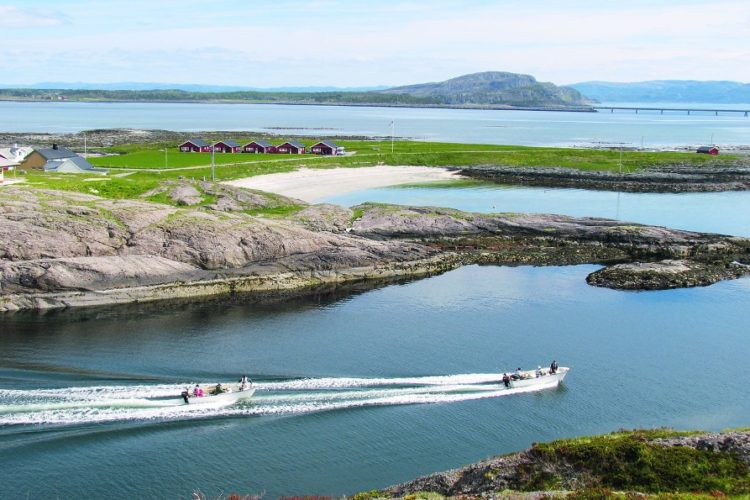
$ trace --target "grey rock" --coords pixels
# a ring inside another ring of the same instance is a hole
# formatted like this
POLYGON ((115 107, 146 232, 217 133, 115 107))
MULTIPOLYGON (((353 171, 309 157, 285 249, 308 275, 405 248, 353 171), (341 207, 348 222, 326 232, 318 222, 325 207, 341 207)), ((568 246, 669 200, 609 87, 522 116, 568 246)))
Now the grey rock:
POLYGON ((200 192, 194 187, 190 185, 180 185, 170 190, 169 195, 170 199, 180 205, 186 206, 195 205, 201 202, 203 198, 200 192))

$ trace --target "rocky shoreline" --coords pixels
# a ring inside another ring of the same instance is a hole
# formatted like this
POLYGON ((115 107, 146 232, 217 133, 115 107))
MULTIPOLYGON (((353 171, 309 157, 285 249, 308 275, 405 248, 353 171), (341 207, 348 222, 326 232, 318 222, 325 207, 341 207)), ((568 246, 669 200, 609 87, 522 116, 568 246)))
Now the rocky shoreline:
POLYGON ((652 493, 669 493, 690 492, 722 496, 747 493, 750 488, 747 477, 750 464, 750 430, 719 433, 682 433, 666 431, 634 431, 534 445, 523 452, 496 457, 460 468, 423 477, 379 491, 360 494, 368 498, 403 498, 428 492, 447 497, 476 498, 549 498, 553 496, 565 497, 574 492, 584 495, 575 498, 608 498, 615 491, 632 493, 634 498, 652 493))
POLYGON ((9 186, 0 191, 0 212, 5 220, 0 227, 0 311, 60 308, 247 293, 276 294, 338 284, 422 276, 439 273, 467 264, 529 265, 559 265, 597 263, 611 266, 588 277, 591 284, 623 289, 657 289, 701 285, 749 274, 750 239, 669 229, 603 219, 531 214, 478 214, 449 209, 364 204, 352 209, 330 205, 312 205, 266 193, 210 184, 182 181, 163 186, 158 192, 189 205, 208 193, 216 201, 206 206, 173 206, 139 200, 111 200, 85 194, 9 186), (280 219, 251 215, 252 211, 281 204, 300 206, 298 212, 280 219), (648 263, 648 274, 640 267, 635 263, 648 263))
POLYGON ((640 171, 619 173, 610 171, 582 170, 559 167, 525 167, 490 165, 461 168, 458 172, 470 178, 504 184, 585 189, 630 192, 650 192, 673 193, 697 192, 741 191, 750 189, 750 161, 739 161, 727 162, 721 166, 701 167, 685 164, 664 165, 648 167, 640 171))

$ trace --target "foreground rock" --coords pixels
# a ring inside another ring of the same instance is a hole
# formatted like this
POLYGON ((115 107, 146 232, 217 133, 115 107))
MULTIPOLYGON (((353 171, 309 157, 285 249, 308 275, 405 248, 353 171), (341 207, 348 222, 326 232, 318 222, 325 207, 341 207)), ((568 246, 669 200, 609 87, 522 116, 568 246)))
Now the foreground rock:
POLYGON ((567 492, 578 492, 585 498, 604 498, 608 490, 654 494, 686 492, 717 495, 747 495, 750 491, 750 432, 728 432, 719 434, 691 433, 680 433, 668 431, 635 431, 535 445, 523 452, 497 457, 461 468, 430 475, 377 492, 370 492, 369 497, 403 497, 421 492, 433 492, 444 496, 479 497, 513 497, 514 492, 527 492, 552 490, 560 494, 567 492))
POLYGON ((685 164, 677 164, 666 166, 650 167, 634 172, 621 173, 606 171, 586 170, 558 167, 523 167, 492 165, 462 168, 460 173, 469 177, 505 184, 551 187, 558 187, 635 192, 710 192, 746 190, 750 189, 750 161, 736 161, 700 166, 685 164))
MULTIPOLYGON (((367 204, 350 209, 328 205, 302 206, 300 202, 261 193, 197 183, 192 185, 202 200, 198 206, 180 207, 135 200, 109 200, 90 195, 10 186, 0 192, 0 311, 148 301, 246 292, 275 293, 332 284, 425 275, 442 272, 466 264, 512 264, 555 265, 589 263, 616 264, 680 259, 681 264, 653 265, 639 275, 620 266, 589 278, 592 284, 627 289, 646 289, 701 285, 743 274, 745 267, 733 262, 750 262, 750 240, 626 223, 606 219, 527 214, 476 214, 447 209, 367 204), (296 212, 279 219, 251 215, 276 212, 280 209, 296 212)), ((174 193, 181 185, 169 183, 155 195, 174 193)))

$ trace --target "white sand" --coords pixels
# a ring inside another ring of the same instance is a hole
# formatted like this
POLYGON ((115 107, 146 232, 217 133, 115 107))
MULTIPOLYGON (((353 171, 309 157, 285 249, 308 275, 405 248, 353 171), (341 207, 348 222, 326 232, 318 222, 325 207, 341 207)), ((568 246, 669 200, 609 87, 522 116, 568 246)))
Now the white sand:
POLYGON ((293 172, 263 175, 224 182, 230 185, 276 193, 309 202, 314 202, 322 198, 339 194, 373 188, 404 184, 440 181, 459 178, 457 173, 442 168, 415 166, 376 166, 372 167, 321 169, 302 168, 293 172))

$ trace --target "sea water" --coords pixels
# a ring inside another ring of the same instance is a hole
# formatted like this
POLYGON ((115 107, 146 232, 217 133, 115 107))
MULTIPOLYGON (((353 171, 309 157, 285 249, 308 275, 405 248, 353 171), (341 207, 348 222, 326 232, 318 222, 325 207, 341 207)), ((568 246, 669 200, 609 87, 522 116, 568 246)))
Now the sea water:
MULTIPOLYGON (((162 129, 188 132, 202 130, 257 131, 289 136, 301 135, 390 137, 393 121, 395 136, 421 140, 484 144, 507 144, 540 146, 689 147, 713 143, 723 146, 750 145, 750 119, 738 113, 723 113, 718 116, 711 112, 683 113, 634 112, 629 111, 586 113, 501 110, 423 109, 380 107, 307 106, 260 104, 174 103, 91 103, 69 102, 0 102, 0 128, 4 132, 77 132, 88 129, 127 128, 162 129)), ((714 105, 702 103, 694 107, 750 109, 750 105, 714 105)))

